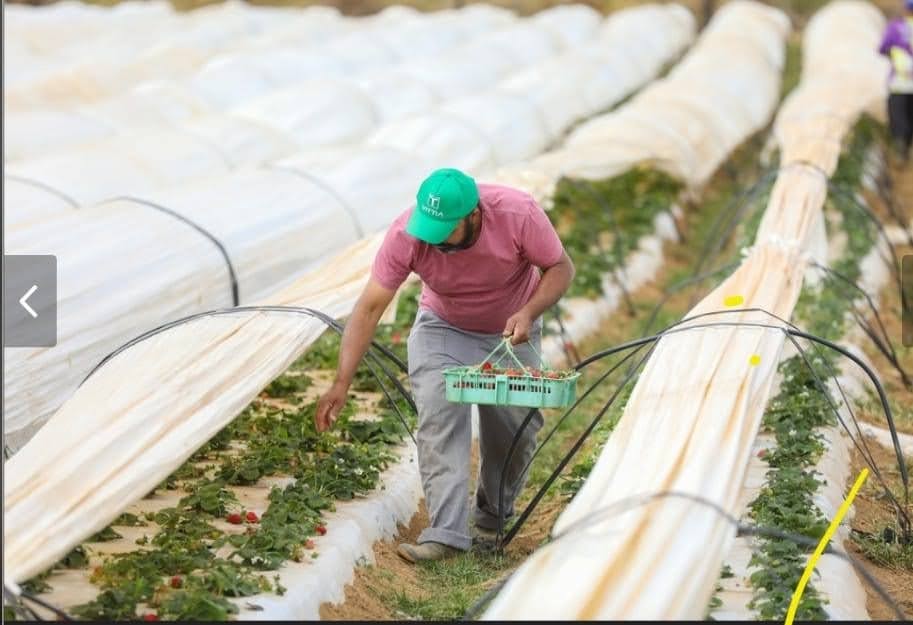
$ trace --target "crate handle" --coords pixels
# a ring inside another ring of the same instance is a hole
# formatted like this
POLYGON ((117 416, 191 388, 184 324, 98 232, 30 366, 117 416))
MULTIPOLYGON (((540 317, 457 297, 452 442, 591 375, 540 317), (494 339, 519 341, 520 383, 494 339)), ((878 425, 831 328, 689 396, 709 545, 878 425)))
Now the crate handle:
MULTIPOLYGON (((519 360, 514 351, 510 342, 510 337, 505 337, 486 357, 483 362, 487 362, 497 353, 503 349, 505 353, 500 356, 495 362, 496 365, 504 359, 505 355, 509 355, 520 368, 528 374, 531 370, 519 360)), ((538 359, 541 367, 546 365, 540 353, 535 348, 530 341, 528 345, 538 359)), ((481 369, 481 365, 477 365, 474 369, 481 369)))

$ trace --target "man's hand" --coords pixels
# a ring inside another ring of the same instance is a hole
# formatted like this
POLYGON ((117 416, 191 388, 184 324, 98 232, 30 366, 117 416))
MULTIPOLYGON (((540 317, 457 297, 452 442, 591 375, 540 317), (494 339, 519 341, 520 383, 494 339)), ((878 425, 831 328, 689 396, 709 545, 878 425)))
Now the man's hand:
POLYGON ((338 417, 347 400, 348 389, 347 385, 343 385, 337 381, 331 387, 319 400, 315 414, 315 424, 318 432, 323 432, 331 427, 338 417))
POLYGON ((532 317, 526 311, 522 310, 509 317, 506 323, 503 336, 511 338, 511 345, 517 345, 529 341, 533 321, 532 317))
POLYGON ((357 301, 345 327, 341 341, 336 378, 331 388, 319 399, 315 415, 315 426, 320 433, 329 429, 338 417, 346 402, 348 390, 354 378, 359 363, 369 347, 380 317, 395 295, 395 291, 385 288, 372 277, 357 301))

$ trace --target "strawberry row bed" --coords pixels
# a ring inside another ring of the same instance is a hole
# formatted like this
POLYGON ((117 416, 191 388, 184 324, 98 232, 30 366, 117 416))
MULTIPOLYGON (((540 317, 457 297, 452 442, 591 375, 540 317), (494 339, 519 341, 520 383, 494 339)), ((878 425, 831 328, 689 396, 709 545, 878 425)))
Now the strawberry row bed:
MULTIPOLYGON (((381 472, 397 457, 395 450, 406 434, 389 400, 374 393, 355 393, 331 432, 318 433, 314 426, 314 378, 330 374, 315 371, 326 366, 325 354, 308 352, 229 424, 152 491, 149 495, 175 498, 176 491, 185 493, 175 505, 139 514, 127 513, 78 547, 54 567, 23 584, 26 592, 47 594, 45 598, 54 603, 55 574, 66 569, 82 569, 99 592, 93 600, 68 608, 71 615, 84 620, 226 620, 239 611, 237 604, 229 599, 267 593, 283 594, 285 590, 276 571, 287 561, 301 562, 318 556, 313 539, 327 532, 323 514, 334 509, 336 504, 369 494, 379 486, 381 472), (94 543, 124 540, 123 527, 150 528, 135 541, 137 548, 98 558, 94 543), (266 508, 262 513, 243 507, 235 491, 255 485, 270 486, 266 508)), ((414 300, 414 290, 401 298, 399 319, 409 316, 414 300)), ((381 331, 389 334, 405 330, 400 322, 381 331)), ((330 332, 317 342, 321 345, 333 345, 330 332)), ((371 372, 359 371, 360 379, 366 380, 371 372)), ((409 413, 403 401, 399 410, 409 413)))
MULTIPOLYGON (((818 385, 816 377, 825 381, 837 365, 832 354, 815 350, 806 354, 808 365, 799 354, 786 360, 779 367, 781 382, 778 394, 767 404, 761 430, 773 435, 776 445, 772 450, 759 452, 769 467, 766 484, 749 507, 749 514, 758 524, 819 540, 828 526, 828 521, 812 499, 825 482, 814 467, 825 451, 823 428, 836 424, 831 407, 837 400, 818 385)), ((748 565, 755 569, 748 578, 755 593, 749 605, 764 620, 785 618, 793 593, 803 572, 810 548, 782 538, 762 537, 748 565)), ((875 226, 844 193, 831 193, 826 204, 829 236, 842 231, 846 236, 846 243, 839 258, 831 262, 833 269, 855 282, 861 275, 860 261, 876 244, 877 234, 875 226)), ((854 302, 831 281, 825 279, 817 286, 803 288, 793 315, 807 331, 830 340, 838 340, 846 331, 847 315, 854 302)), ((880 133, 877 123, 865 117, 855 127, 832 181, 842 189, 852 189, 852 196, 861 185, 864 156, 880 133)), ((811 581, 802 596, 795 618, 803 620, 826 619, 825 600, 811 581)))
POLYGON ((620 175, 600 181, 592 181, 564 179, 559 182, 548 214, 577 270, 574 281, 566 296, 594 298, 602 295, 604 276, 613 271, 621 270, 629 253, 636 249, 641 238, 653 232, 655 219, 661 212, 670 211, 681 193, 682 183, 667 174, 645 166, 634 168, 620 175))

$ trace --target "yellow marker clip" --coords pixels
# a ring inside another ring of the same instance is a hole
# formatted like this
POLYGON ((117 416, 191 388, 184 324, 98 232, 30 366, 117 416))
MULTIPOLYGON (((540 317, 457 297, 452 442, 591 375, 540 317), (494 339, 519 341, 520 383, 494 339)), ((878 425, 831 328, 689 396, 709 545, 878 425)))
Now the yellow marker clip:
POLYGON ((724 298, 724 302, 725 306, 730 307, 735 307, 740 305, 744 303, 744 297, 740 295, 731 295, 724 298))
POLYGON ((751 366, 756 366, 760 364, 761 363, 761 359, 760 355, 756 354, 754 354, 750 357, 749 362, 751 366))
POLYGON ((785 625, 792 625, 795 617, 802 594, 820 557, 868 476, 868 469, 864 468, 851 489, 849 494, 837 512, 808 562, 792 598, 785 621, 785 625))

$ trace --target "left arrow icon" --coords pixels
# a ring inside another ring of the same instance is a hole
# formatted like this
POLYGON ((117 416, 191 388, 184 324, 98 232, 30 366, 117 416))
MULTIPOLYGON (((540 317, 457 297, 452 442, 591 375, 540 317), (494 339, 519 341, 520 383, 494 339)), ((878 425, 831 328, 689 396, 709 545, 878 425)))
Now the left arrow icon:
POLYGON ((20 305, 34 318, 37 318, 38 314, 28 305, 27 300, 30 296, 36 292, 38 288, 37 285, 33 285, 19 300, 20 305))

